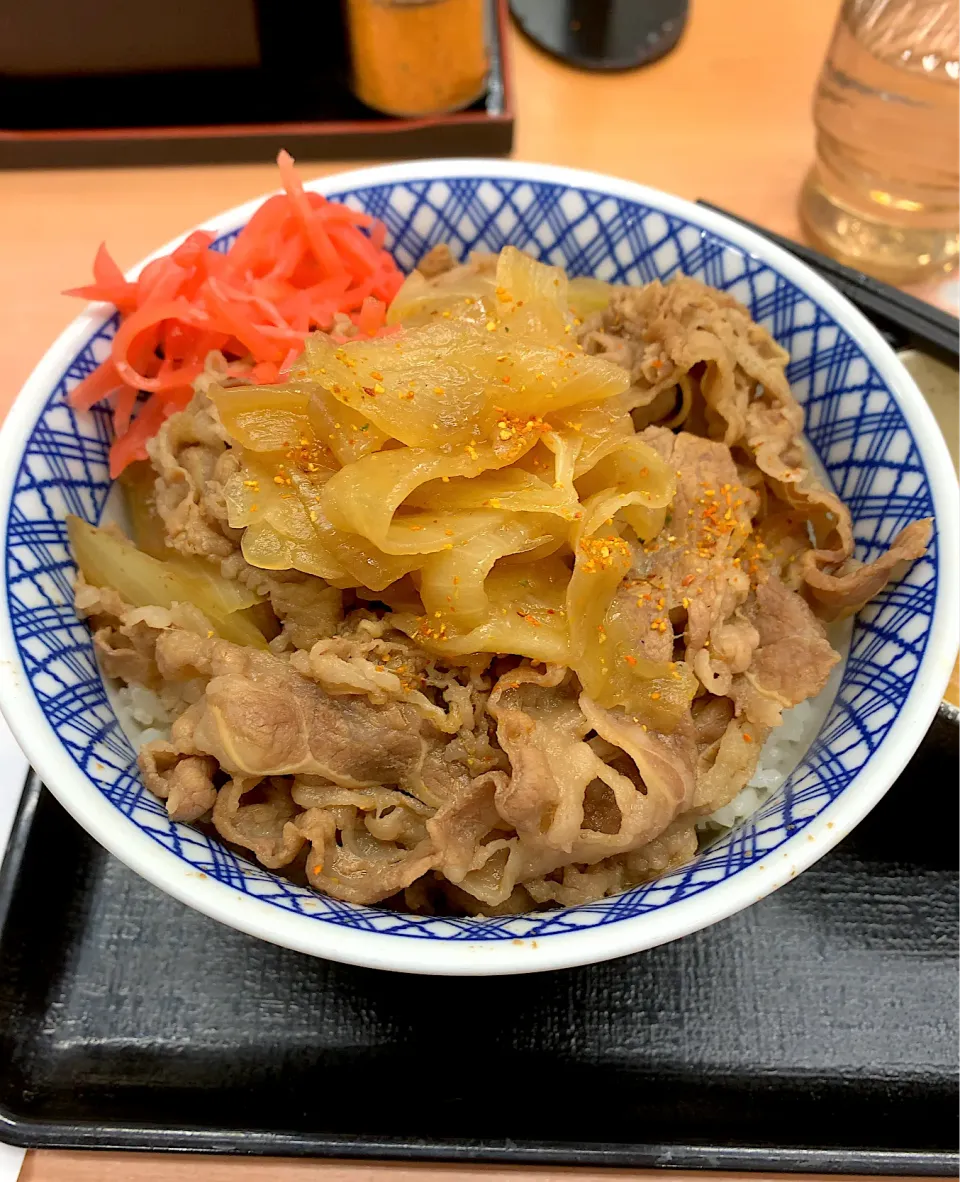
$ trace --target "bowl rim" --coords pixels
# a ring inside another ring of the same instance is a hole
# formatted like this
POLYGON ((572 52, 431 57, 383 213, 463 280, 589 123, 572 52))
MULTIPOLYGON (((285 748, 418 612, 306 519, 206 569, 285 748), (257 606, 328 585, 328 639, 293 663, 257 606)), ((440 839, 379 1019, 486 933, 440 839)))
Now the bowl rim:
MULTIPOLYGON (((645 205, 712 232, 781 274, 816 301, 849 334, 883 380, 914 435, 930 489, 938 527, 938 589, 928 639, 910 696, 866 767, 803 831, 788 838, 771 856, 691 896, 642 915, 550 936, 482 941, 425 938, 318 923, 310 916, 284 911, 196 871, 125 818, 67 755, 34 696, 14 639, 7 596, 0 596, 0 663, 6 670, 0 707, 29 761, 63 806, 100 844, 153 884, 191 907, 247 934, 312 955, 366 967, 435 975, 505 975, 577 966, 639 952, 704 928, 763 898, 816 861, 846 835, 880 799, 901 772, 933 719, 956 659, 960 621, 956 612, 960 542, 960 495, 947 447, 930 408, 904 366, 866 318, 819 275, 779 246, 722 215, 656 189, 603 174, 552 165, 478 158, 404 162, 340 172, 305 182, 308 189, 326 194, 406 181, 441 181, 462 177, 517 180, 590 190, 645 205)), ((111 305, 91 304, 56 338, 22 387, 0 431, 0 517, 8 519, 25 443, 45 402, 68 362, 113 312, 111 305)), ((127 273, 134 279, 148 262, 170 251, 197 228, 224 233, 241 227, 264 199, 263 195, 211 217, 154 251, 127 273)), ((0 531, 0 558, 6 571, 7 530, 0 531)))

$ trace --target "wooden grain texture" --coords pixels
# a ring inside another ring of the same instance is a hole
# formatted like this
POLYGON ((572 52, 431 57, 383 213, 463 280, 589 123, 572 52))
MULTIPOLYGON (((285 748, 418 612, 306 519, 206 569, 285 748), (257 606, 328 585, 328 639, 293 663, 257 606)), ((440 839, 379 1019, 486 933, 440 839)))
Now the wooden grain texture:
MULTIPOLYGON (((180 1182, 195 1178, 207 1182, 406 1182, 663 1182, 664 1173, 654 1171, 542 1169, 417 1165, 368 1164, 267 1158, 216 1158, 187 1155, 162 1156, 121 1153, 46 1152, 28 1154, 20 1182, 180 1182)), ((727 1173, 697 1173, 669 1171, 669 1182, 738 1182, 745 1177, 727 1173)), ((835 1177, 808 1175, 776 1175, 750 1173, 749 1182, 825 1182, 836 1182, 835 1177)), ((849 1176, 848 1182, 870 1182, 868 1178, 849 1176)), ((917 1179, 903 1178, 900 1182, 921 1182, 917 1179)))
MULTIPOLYGON (((575 72, 542 55, 517 34, 512 39, 517 104, 515 158, 584 168, 613 174, 693 198, 700 196, 778 232, 798 238, 797 193, 812 154, 811 97, 839 0, 697 0, 680 48, 660 62, 630 74, 592 75, 575 72)), ((0 417, 4 414, 39 356, 76 313, 78 305, 56 293, 86 280, 95 246, 105 239, 124 268, 194 223, 277 186, 273 164, 206 167, 0 173, 0 249, 4 280, 0 295, 0 417)), ((446 1182, 452 1179, 559 1178, 568 1171, 465 1169, 125 1154, 84 1154, 44 1151, 27 1154, 24 1182, 284 1182, 308 1178, 336 1182, 446 1182)), ((617 1174, 576 1171, 579 1182, 612 1182, 617 1174)), ((327 162, 303 167, 307 176, 339 171, 344 165, 327 162)), ((949 697, 960 701, 955 670, 949 697)))

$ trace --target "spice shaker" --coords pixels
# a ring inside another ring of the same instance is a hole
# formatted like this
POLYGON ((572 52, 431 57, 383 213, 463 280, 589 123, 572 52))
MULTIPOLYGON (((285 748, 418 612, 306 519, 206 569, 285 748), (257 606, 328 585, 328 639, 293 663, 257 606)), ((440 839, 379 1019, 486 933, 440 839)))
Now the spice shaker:
POLYGON ((414 117, 456 111, 473 104, 485 91, 488 62, 485 16, 487 0, 346 0, 347 21, 352 63, 352 86, 357 97, 368 106, 391 115, 414 117))

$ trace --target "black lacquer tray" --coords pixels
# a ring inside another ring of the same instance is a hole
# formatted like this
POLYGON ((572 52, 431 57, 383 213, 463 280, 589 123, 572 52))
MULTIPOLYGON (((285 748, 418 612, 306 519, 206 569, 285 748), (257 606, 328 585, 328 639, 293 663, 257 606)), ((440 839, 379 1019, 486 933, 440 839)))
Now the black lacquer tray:
POLYGON ((319 961, 257 941, 193 912, 140 879, 90 839, 35 780, 28 783, 0 880, 0 1139, 29 1146, 146 1148, 260 1154, 892 1174, 957 1173, 957 719, 942 711, 913 761, 881 804, 840 846, 784 889, 719 925, 648 953, 596 966, 528 977, 466 979, 402 977, 319 961))
MULTIPOLYGON (((346 36, 339 4, 313 0, 256 0, 260 64, 233 68, 203 66, 147 72, 89 72, 78 67, 64 75, 5 70, 0 62, 0 168, 140 166, 268 162, 284 147, 303 160, 369 160, 442 156, 494 156, 511 151, 514 115, 506 39, 508 23, 506 0, 486 0, 490 66, 485 93, 467 110, 412 119, 390 118, 364 105, 350 91, 346 36)), ((76 21, 78 63, 89 53, 103 54, 90 45, 108 34, 92 18, 76 21)), ((205 8, 219 2, 229 20, 232 0, 205 0, 205 8)), ((98 3, 93 11, 108 20, 111 6, 98 3)))

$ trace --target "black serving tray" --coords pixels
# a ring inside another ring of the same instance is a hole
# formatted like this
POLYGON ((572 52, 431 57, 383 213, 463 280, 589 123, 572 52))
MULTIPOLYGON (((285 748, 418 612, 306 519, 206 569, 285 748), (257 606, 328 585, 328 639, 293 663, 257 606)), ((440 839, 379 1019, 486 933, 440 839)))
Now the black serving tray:
POLYGON ((28 783, 0 879, 0 1139, 27 1146, 168 1149, 231 1153, 649 1167, 945 1175, 957 1172, 957 718, 942 711, 913 761, 881 804, 841 845, 791 884, 729 920, 678 942, 616 962, 530 977, 467 979, 408 977, 340 966, 262 943, 195 913, 141 880, 89 838, 34 778, 28 783))
MULTIPOLYGON (((485 93, 468 110, 412 119, 390 118, 364 105, 351 93, 346 35, 340 5, 329 0, 256 0, 260 59, 258 66, 226 68, 211 65, 168 71, 91 73, 78 67, 64 75, 0 71, 0 168, 81 167, 179 165, 271 161, 282 147, 304 160, 386 159, 440 156, 488 156, 508 153, 512 148, 514 113, 507 47, 508 14, 506 0, 486 0, 490 65, 485 93), (290 32, 299 29, 301 44, 290 32)), ((90 43, 105 35, 91 19, 78 23, 77 61, 81 63, 90 43)), ((102 20, 109 19, 110 5, 94 5, 102 20)), ((223 0, 225 19, 229 19, 230 0, 223 0)))

